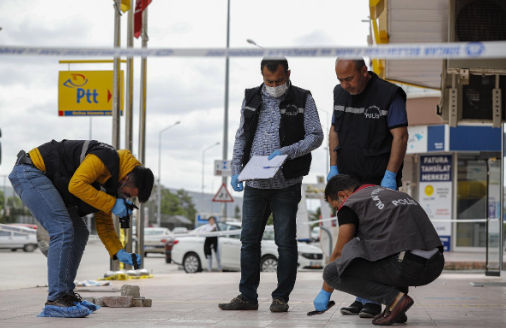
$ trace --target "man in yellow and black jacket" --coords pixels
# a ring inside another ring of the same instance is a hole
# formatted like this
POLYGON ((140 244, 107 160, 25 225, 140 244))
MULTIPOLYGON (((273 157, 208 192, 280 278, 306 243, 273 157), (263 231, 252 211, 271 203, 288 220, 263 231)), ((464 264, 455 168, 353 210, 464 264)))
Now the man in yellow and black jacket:
MULTIPOLYGON (((93 140, 64 140, 60 142, 53 140, 27 152, 21 151, 9 178, 15 191, 32 214, 49 233, 50 239, 48 254, 48 298, 43 310, 39 316, 58 317, 85 317, 98 308, 93 304, 82 300, 74 291, 74 282, 89 234, 86 224, 81 217, 94 212, 98 236, 113 259, 117 259, 129 265, 133 265, 132 254, 125 252, 114 228, 111 213, 121 218, 132 212, 127 209, 126 203, 131 203, 127 198, 137 197, 142 204, 149 199, 155 178, 149 168, 142 167, 140 162, 127 150, 116 150, 110 145, 93 140)), ((137 254, 137 261, 140 265, 141 258, 137 254)))

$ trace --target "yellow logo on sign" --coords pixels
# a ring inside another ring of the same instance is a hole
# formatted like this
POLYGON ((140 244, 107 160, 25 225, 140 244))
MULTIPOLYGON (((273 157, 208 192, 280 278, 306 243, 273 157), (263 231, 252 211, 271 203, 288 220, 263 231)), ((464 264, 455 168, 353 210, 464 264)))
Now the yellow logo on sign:
MULTIPOLYGON (((113 71, 59 71, 58 106, 59 116, 101 116, 112 115, 113 97, 113 71)), ((121 115, 123 110, 123 71, 120 71, 120 103, 121 115)))
POLYGON ((433 194, 434 190, 432 186, 431 185, 427 185, 425 189, 425 193, 427 196, 431 196, 433 194))

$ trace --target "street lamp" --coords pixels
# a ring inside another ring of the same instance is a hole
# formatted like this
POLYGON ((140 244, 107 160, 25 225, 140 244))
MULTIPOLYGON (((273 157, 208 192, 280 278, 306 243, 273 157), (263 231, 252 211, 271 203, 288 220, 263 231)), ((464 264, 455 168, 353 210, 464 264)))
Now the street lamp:
POLYGON ((262 49, 266 49, 263 47, 258 45, 255 41, 251 39, 249 39, 245 40, 249 43, 262 49))
POLYGON ((158 181, 157 200, 157 224, 160 228, 161 224, 161 134, 165 131, 181 123, 178 121, 173 124, 163 129, 159 132, 159 151, 158 158, 159 156, 158 169, 158 181))
POLYGON ((205 158, 205 152, 210 149, 220 144, 220 142, 216 142, 216 143, 206 148, 202 151, 202 182, 201 201, 201 211, 202 211, 204 204, 204 176, 205 158))

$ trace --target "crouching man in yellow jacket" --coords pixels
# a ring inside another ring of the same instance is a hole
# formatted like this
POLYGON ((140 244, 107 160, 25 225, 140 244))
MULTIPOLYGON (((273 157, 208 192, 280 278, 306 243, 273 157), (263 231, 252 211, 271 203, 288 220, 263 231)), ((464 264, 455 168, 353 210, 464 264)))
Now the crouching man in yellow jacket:
MULTIPOLYGON (((47 256, 49 294, 44 308, 39 316, 58 317, 84 317, 99 308, 95 305, 82 300, 74 291, 74 282, 89 234, 87 227, 82 217, 91 213, 95 213, 96 226, 99 237, 113 259, 118 259, 124 263, 132 265, 132 254, 125 252, 114 228, 111 213, 123 217, 130 213, 125 204, 130 202, 127 198, 137 197, 142 204, 149 199, 155 178, 149 168, 142 167, 140 162, 127 150, 116 150, 110 145, 92 140, 63 140, 59 142, 53 140, 31 150, 28 154, 21 150, 9 178, 15 191, 32 214, 48 232, 50 237, 49 249, 47 256)), ((140 264, 140 255, 136 260, 140 264)))

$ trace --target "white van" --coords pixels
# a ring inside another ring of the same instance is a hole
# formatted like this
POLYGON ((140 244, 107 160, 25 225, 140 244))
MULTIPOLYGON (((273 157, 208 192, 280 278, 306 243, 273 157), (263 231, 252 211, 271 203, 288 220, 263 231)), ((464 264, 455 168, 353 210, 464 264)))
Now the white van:
POLYGON ((20 227, 13 227, 0 225, 0 248, 5 249, 10 249, 15 252, 18 249, 22 249, 26 252, 32 252, 38 247, 37 242, 36 234, 36 230, 30 228, 20 227))

